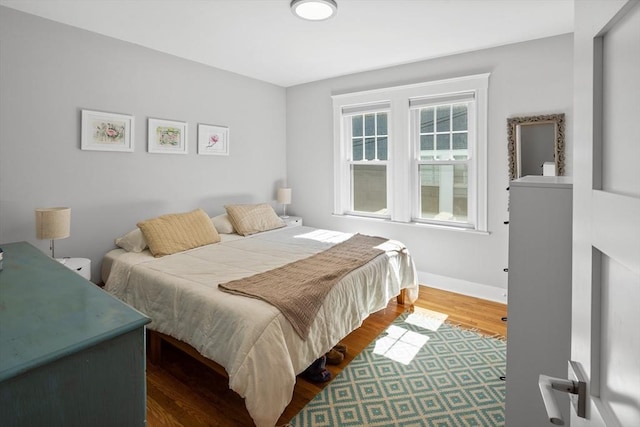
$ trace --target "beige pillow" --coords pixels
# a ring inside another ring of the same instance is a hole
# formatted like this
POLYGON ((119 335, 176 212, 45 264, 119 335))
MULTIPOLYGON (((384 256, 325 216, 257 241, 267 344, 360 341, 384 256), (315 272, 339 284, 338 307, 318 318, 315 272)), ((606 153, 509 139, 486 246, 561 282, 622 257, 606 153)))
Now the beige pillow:
POLYGON ((156 257, 167 255, 205 245, 219 242, 221 239, 207 214, 202 209, 198 209, 191 212, 176 214, 168 214, 152 219, 142 221, 137 224, 141 230, 148 244, 150 252, 156 257))
POLYGON ((232 223, 231 223, 227 214, 221 214, 211 218, 214 226, 219 233, 226 234, 230 234, 235 233, 232 223))
POLYGON ((115 239, 115 244, 119 247, 129 252, 141 252, 148 247, 147 242, 142 232, 138 227, 124 235, 115 239))
POLYGON ((226 205, 225 208, 232 224, 237 233, 245 236, 268 230, 284 227, 286 225, 282 219, 278 217, 274 210, 269 204, 264 203, 262 204, 250 204, 226 205))

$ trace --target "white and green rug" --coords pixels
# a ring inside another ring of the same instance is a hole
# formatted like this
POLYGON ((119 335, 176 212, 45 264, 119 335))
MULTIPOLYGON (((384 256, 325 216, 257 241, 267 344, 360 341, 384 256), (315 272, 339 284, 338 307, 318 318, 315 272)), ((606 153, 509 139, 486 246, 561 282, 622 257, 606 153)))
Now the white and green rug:
POLYGON ((348 426, 436 426, 441 427, 484 426, 495 427, 504 425, 504 408, 505 384, 499 377, 505 375, 506 357, 506 343, 501 340, 482 336, 474 332, 454 327, 442 322, 443 318, 423 310, 423 313, 404 314, 397 318, 392 325, 351 362, 335 379, 291 420, 290 425, 295 427, 348 426))

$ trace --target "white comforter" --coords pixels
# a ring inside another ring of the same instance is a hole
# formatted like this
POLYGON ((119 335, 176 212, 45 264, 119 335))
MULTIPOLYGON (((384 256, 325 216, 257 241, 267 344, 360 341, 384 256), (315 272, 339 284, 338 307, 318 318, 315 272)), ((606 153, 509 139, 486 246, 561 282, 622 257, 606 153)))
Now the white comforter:
POLYGON ((147 251, 133 254, 116 249, 107 255, 113 262, 104 289, 152 318, 150 328, 181 340, 191 345, 203 355, 223 366, 229 374, 229 387, 245 398, 246 407, 258 427, 273 427, 291 399, 297 375, 345 336, 360 325, 369 314, 385 307, 390 299, 406 287, 411 302, 417 298, 417 278, 412 258, 400 243, 391 241, 384 244, 385 254, 346 276, 328 295, 306 341, 302 340, 289 323, 276 308, 260 300, 230 294, 217 290, 217 284, 263 272, 312 255, 349 238, 351 234, 301 227, 289 227, 248 237, 225 235, 222 242, 156 259, 147 251))

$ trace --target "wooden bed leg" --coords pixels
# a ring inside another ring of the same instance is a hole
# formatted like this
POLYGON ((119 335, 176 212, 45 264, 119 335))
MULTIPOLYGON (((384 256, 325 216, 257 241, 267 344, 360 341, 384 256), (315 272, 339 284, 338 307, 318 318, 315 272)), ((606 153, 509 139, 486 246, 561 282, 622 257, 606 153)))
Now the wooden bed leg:
POLYGON ((161 347, 162 339, 158 334, 153 331, 147 329, 147 333, 149 336, 149 350, 148 348, 150 362, 154 364, 159 364, 161 361, 161 347))
POLYGON ((397 303, 400 305, 405 305, 406 289, 401 289, 401 291, 399 295, 397 297, 397 303))

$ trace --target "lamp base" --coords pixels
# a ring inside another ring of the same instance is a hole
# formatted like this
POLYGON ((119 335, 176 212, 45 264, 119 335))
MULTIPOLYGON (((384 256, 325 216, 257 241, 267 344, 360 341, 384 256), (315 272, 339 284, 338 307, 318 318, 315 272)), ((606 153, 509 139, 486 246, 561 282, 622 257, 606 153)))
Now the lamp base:
POLYGON ((286 208, 287 204, 283 204, 283 216, 282 214, 281 218, 289 218, 289 217, 286 212, 286 208))

